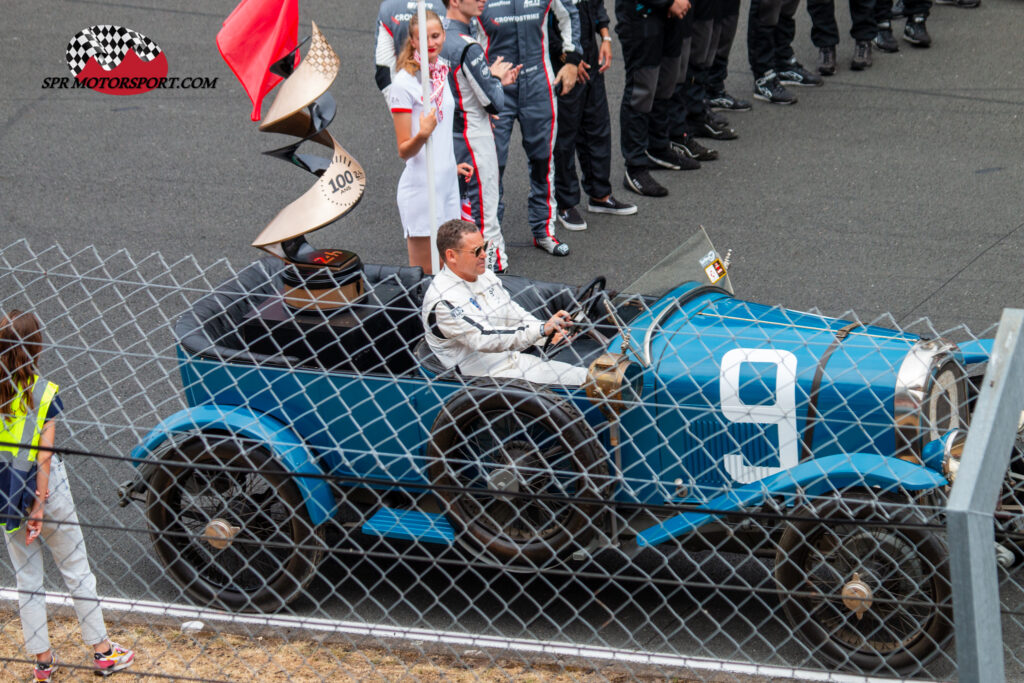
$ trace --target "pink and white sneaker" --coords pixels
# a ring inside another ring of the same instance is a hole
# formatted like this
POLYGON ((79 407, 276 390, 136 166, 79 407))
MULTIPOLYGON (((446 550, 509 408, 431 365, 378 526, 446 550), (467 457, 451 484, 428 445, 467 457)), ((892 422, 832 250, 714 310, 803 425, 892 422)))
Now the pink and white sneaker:
POLYGON ((51 652, 51 662, 48 664, 36 661, 34 672, 35 677, 34 680, 38 683, 43 683, 51 681, 54 673, 58 668, 57 660, 54 652, 51 652))
POLYGON ((125 648, 111 641, 111 651, 107 654, 94 653, 95 675, 107 676, 124 669, 128 667, 133 663, 134 657, 134 651, 125 648))

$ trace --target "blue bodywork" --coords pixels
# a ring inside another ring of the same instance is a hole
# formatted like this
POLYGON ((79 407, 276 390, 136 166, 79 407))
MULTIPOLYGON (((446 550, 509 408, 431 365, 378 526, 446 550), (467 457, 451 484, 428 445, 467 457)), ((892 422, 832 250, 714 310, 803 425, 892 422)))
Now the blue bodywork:
MULTIPOLYGON (((637 544, 652 545, 689 533, 729 512, 762 504, 768 497, 826 493, 859 486, 922 491, 946 485, 935 460, 899 459, 893 409, 898 368, 921 338, 898 331, 738 300, 723 290, 686 282, 650 305, 628 323, 632 344, 644 347, 650 328, 650 365, 641 375, 643 401, 621 413, 619 424, 623 437, 616 471, 609 454, 609 470, 619 483, 610 494, 616 501, 684 506, 686 511, 639 532, 637 544), (809 410, 813 391, 816 409, 809 410)), ((425 369, 400 375, 331 371, 217 359, 179 349, 179 364, 188 407, 155 427, 131 455, 141 463, 172 435, 200 431, 226 432, 262 441, 289 472, 310 475, 334 475, 372 480, 371 489, 428 484, 426 451, 435 417, 463 383, 436 378, 425 369)), ((452 527, 438 514, 380 507, 362 529, 369 534, 449 544, 455 536, 452 527)), ((326 522, 336 511, 335 494, 323 478, 298 477, 297 482, 314 525, 326 522)), ((605 416, 579 391, 570 396, 611 453, 605 416)), ((963 362, 983 362, 992 347, 980 341, 963 350, 963 362)), ((618 351, 622 339, 615 337, 608 348, 618 351)))

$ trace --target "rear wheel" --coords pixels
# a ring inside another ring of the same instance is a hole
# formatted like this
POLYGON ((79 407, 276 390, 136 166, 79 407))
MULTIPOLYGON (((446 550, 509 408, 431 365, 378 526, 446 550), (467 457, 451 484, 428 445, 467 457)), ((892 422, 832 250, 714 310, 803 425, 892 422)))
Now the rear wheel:
POLYGON ((152 466, 146 508, 156 553, 174 580, 196 601, 228 609, 275 611, 294 599, 311 580, 322 558, 324 546, 320 531, 313 528, 306 513, 304 500, 295 483, 262 446, 236 437, 204 434, 168 449, 152 466))
POLYGON ((816 511, 796 510, 793 516, 843 520, 833 524, 811 520, 788 523, 780 541, 776 558, 775 578, 784 592, 781 599, 787 619, 802 634, 816 654, 838 666, 867 672, 880 671, 903 674, 917 669, 942 650, 952 634, 952 622, 947 551, 935 531, 920 526, 924 517, 910 510, 863 497, 840 499, 816 511))

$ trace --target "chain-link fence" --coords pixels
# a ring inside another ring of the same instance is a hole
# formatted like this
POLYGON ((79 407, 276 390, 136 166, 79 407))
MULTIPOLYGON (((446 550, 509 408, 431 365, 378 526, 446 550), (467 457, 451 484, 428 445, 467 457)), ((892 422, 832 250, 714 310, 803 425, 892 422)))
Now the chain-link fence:
MULTIPOLYGON (((296 680, 359 678, 489 678, 761 680, 776 677, 862 681, 869 674, 945 681, 957 677, 946 501, 996 331, 934 330, 926 319, 901 330, 888 318, 871 322, 763 306, 734 297, 717 252, 689 241, 631 287, 601 279, 581 287, 503 276, 499 289, 481 287, 462 304, 415 269, 348 262, 345 272, 264 258, 242 269, 118 253, 37 251, 24 241, 0 248, 0 310, 32 310, 45 325, 39 374, 61 387, 56 448, 66 466, 111 636, 137 651, 132 671, 181 679, 240 680, 266 674, 296 680), (574 314, 576 336, 566 345, 535 327, 559 309, 574 314), (494 319, 506 293, 534 318, 494 319), (531 380, 479 376, 482 361, 498 376, 524 371, 531 380), (458 350, 468 340, 495 355, 483 357, 458 350)), ((995 527, 1007 676, 1021 676, 1021 556, 1020 459, 1014 458, 995 527)), ((4 674, 17 676, 29 665, 19 629, 8 624, 3 642, 4 674)), ((65 618, 49 634, 63 661, 76 663, 77 623, 65 618)), ((12 624, 23 574, 3 562, 0 577, 12 624)), ((52 566, 44 584, 52 607, 73 604, 52 566)))

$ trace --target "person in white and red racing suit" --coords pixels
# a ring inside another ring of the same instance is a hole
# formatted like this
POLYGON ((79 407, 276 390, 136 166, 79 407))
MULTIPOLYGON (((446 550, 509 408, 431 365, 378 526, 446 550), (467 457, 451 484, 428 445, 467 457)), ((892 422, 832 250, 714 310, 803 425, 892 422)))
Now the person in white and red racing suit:
MULTIPOLYGON (((401 51, 408 37, 409 21, 417 11, 418 0, 383 0, 379 9, 375 33, 375 61, 376 67, 375 80, 378 87, 386 96, 394 74, 397 56, 401 51)), ((445 18, 445 7, 440 0, 424 0, 426 10, 432 10, 440 17, 445 18)))
POLYGON ((441 55, 450 64, 449 81, 455 101, 453 137, 457 162, 471 164, 474 173, 467 177, 459 176, 463 200, 463 217, 476 223, 489 245, 487 268, 501 273, 508 269, 508 257, 498 218, 499 184, 499 167, 490 117, 500 114, 505 102, 503 83, 513 83, 520 70, 498 57, 493 67, 488 64, 483 48, 477 40, 470 25, 480 13, 483 3, 478 0, 445 0, 448 15, 445 42, 441 55))
MULTIPOLYGON (((514 122, 519 120, 524 150, 528 159, 530 186, 528 201, 528 219, 535 245, 556 256, 568 256, 569 247, 555 238, 556 203, 554 193, 554 172, 553 151, 556 134, 556 109, 554 88, 567 93, 577 82, 577 68, 580 61, 580 24, 575 5, 569 0, 488 0, 480 18, 485 40, 484 47, 487 60, 492 62, 499 56, 509 62, 523 67, 516 82, 505 87, 505 105, 494 127, 498 161, 502 178, 507 161, 514 122), (549 60, 548 27, 549 13, 553 13, 562 39, 563 61, 556 75, 549 60)), ((498 221, 504 224, 504 199, 498 206, 498 221)))
POLYGON ((496 274, 486 268, 486 244, 473 222, 447 221, 438 229, 437 244, 443 267, 433 279, 425 295, 421 312, 427 345, 446 368, 455 368, 464 375, 525 379, 535 383, 579 386, 587 380, 587 369, 559 361, 545 360, 524 351, 543 342, 549 335, 567 332, 571 322, 569 314, 561 309, 544 322, 514 302, 496 274))

